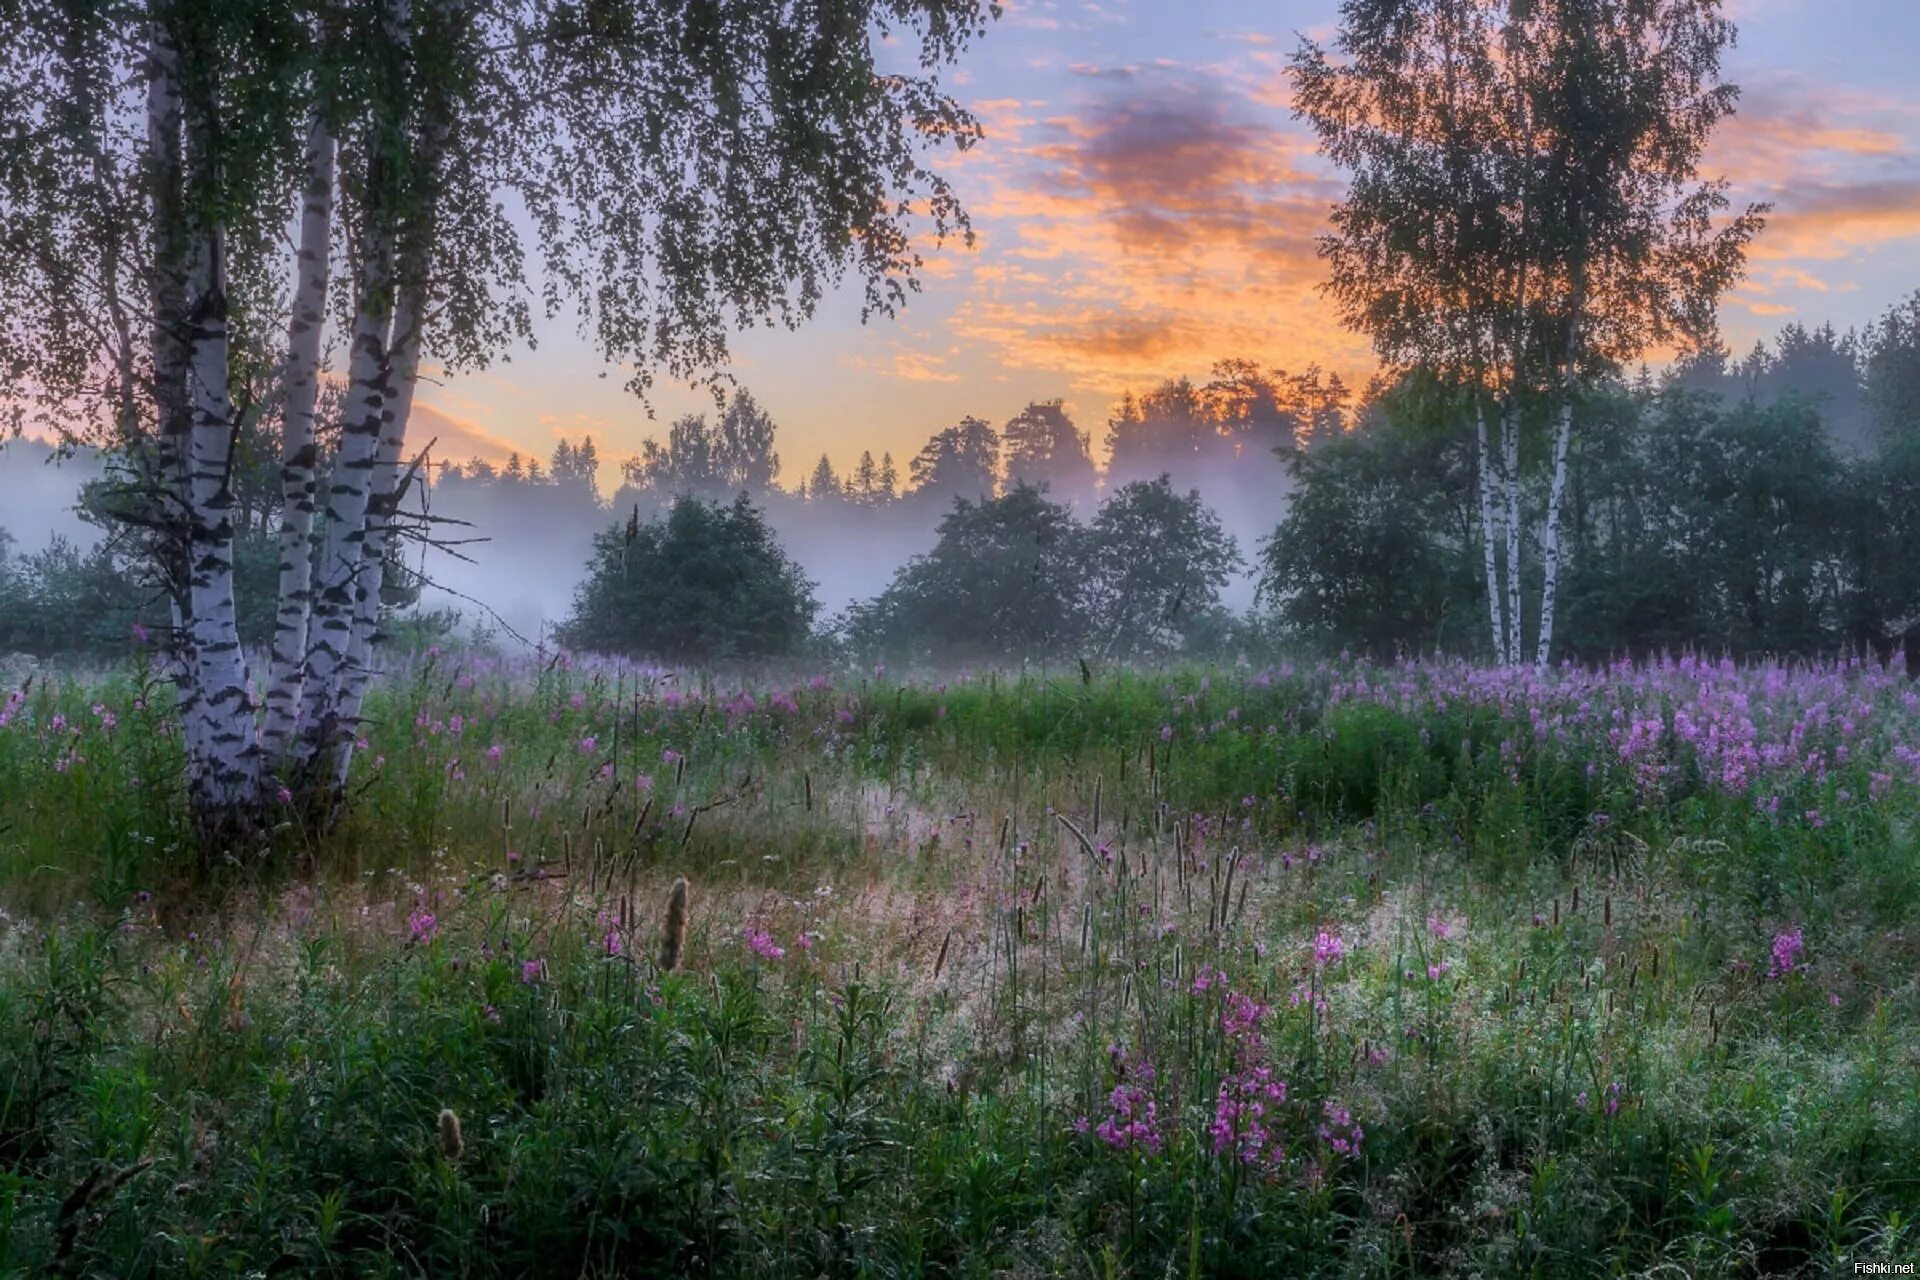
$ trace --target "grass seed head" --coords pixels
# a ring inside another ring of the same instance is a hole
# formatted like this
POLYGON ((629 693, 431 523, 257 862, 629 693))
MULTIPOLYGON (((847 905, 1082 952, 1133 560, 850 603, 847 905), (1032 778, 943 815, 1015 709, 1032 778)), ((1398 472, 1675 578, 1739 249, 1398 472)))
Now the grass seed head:
POLYGON ((450 1162, 459 1162, 464 1149, 460 1120, 454 1111, 443 1108, 439 1113, 437 1125, 438 1131, 438 1146, 441 1154, 450 1162))
POLYGON ((684 875, 676 878, 669 892, 662 936, 659 964, 662 971, 672 971, 678 968, 683 958, 688 917, 689 883, 684 875))

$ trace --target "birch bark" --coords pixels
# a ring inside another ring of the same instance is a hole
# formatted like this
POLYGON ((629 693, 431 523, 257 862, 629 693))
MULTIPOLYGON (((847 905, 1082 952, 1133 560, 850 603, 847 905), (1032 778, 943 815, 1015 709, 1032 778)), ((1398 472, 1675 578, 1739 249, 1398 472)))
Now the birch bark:
POLYGON ((1570 396, 1562 407, 1556 427, 1551 480, 1545 523, 1543 555, 1543 588, 1540 625, 1535 660, 1538 666, 1545 667, 1549 664, 1555 621, 1558 579, 1561 566, 1560 517, 1567 477, 1573 406, 1570 396))
POLYGON ((283 421, 283 512, 280 533, 277 609, 262 739, 263 755, 275 764, 286 754, 299 714, 306 645, 312 608, 313 528, 317 494, 318 454, 315 426, 319 369, 332 225, 335 140, 318 102, 309 125, 305 156, 307 174, 286 370, 287 389, 283 421))
POLYGON ((1507 647, 1505 662, 1518 663, 1522 650, 1522 611, 1519 429, 1511 407, 1500 413, 1501 442, 1504 474, 1502 480, 1505 514, 1506 563, 1505 568, 1507 647))
POLYGON ((1509 661, 1504 630, 1497 543, 1500 522, 1496 514, 1494 486, 1495 476, 1489 449, 1486 410, 1483 405, 1478 411, 1476 435, 1480 522, 1482 538, 1484 576, 1493 653, 1496 662, 1503 665, 1509 661))

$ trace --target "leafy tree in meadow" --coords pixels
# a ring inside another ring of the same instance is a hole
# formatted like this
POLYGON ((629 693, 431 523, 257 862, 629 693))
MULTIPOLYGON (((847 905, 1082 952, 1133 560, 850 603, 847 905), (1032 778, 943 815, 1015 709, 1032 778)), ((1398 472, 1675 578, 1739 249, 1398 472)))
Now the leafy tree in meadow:
POLYGON ((793 653, 806 641, 817 606, 808 581, 779 545, 760 512, 743 494, 727 506, 682 496, 659 520, 641 521, 636 514, 596 536, 586 578, 578 590, 573 613, 558 633, 564 643, 585 650, 648 656, 688 662, 775 657, 793 653))
POLYGON ((997 10, 982 0, 854 0, 829 15, 777 3, 529 3, 209 4, 166 1, 149 5, 0 5, 0 243, 34 249, 0 254, 0 369, 47 424, 95 423, 142 466, 143 503, 117 508, 142 529, 181 626, 179 677, 191 810, 209 852, 251 837, 279 775, 314 813, 336 813, 357 740, 398 507, 412 481, 405 441, 423 351, 452 371, 477 368, 532 332, 529 248, 549 312, 571 306, 581 328, 644 394, 658 373, 699 380, 726 363, 729 328, 770 318, 797 324, 850 273, 861 287, 864 315, 891 313, 917 283, 908 226, 965 235, 966 218, 950 186, 924 162, 929 147, 971 145, 980 130, 937 79, 997 10), (280 605, 263 698, 256 698, 235 607, 235 438, 252 368, 286 368, 281 447, 280 605), (335 432, 315 422, 320 346, 329 296, 346 300, 346 398, 335 432), (502 209, 514 202, 537 231, 529 245, 502 209), (292 280, 291 315, 276 306, 277 282, 292 280), (295 253, 284 253, 285 229, 298 210, 295 253), (352 262, 335 264, 337 243, 352 243, 352 262))
POLYGON ((1241 562, 1235 543, 1195 490, 1179 495, 1165 474, 1154 481, 1136 481, 1119 488, 1101 505, 1089 528, 1087 568, 1092 634, 1100 653, 1107 656, 1160 657, 1186 649, 1194 625, 1217 606, 1221 588, 1241 562))
POLYGON ((950 660, 1061 656, 1078 651, 1093 623, 1088 583, 1091 553, 1087 534, 1064 505, 1051 502, 1043 491, 1019 484, 999 498, 958 499, 940 524, 938 542, 930 552, 909 562, 880 596, 849 611, 848 634, 858 648, 950 660))
POLYGON ((1329 650, 1351 649, 1382 660, 1461 646, 1464 640, 1460 603, 1471 599, 1472 575, 1464 554, 1467 531, 1460 502, 1464 462, 1448 439, 1375 410, 1352 431, 1294 457, 1295 486, 1287 516, 1262 548, 1260 593, 1292 633, 1329 650))
POLYGON ((1368 333, 1392 374, 1422 367, 1453 394, 1457 419, 1474 424, 1487 621, 1495 652, 1506 663, 1522 662, 1521 428, 1534 420, 1550 434, 1548 481, 1540 524, 1539 624, 1531 657, 1542 665, 1552 656, 1574 417, 1590 386, 1656 345, 1697 343, 1711 335, 1714 303, 1741 271, 1745 245, 1760 228, 1762 206, 1715 225, 1727 202, 1723 184, 1694 180, 1703 147, 1738 95, 1720 76, 1720 56, 1735 34, 1714 0, 1345 0, 1334 53, 1305 41, 1293 61, 1296 110, 1314 126, 1324 153, 1351 176, 1320 248, 1330 272, 1326 287, 1347 324, 1368 333))

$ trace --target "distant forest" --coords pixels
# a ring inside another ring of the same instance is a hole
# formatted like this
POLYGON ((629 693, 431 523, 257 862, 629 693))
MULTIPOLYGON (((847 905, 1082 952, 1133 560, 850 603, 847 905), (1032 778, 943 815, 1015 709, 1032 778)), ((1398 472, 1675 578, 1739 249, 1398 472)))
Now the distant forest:
MULTIPOLYGON (((814 642, 942 651, 937 636, 881 636, 858 624, 887 585, 873 566, 932 557, 956 508, 985 508, 1027 488, 1075 521, 1094 522, 1104 500, 1131 483, 1166 477, 1177 495, 1197 494, 1259 586, 1251 607, 1228 614, 1209 604, 1234 574, 1222 558, 1180 608, 1196 615, 1177 630, 1193 649, 1223 652, 1292 645, 1381 656, 1434 652, 1488 658, 1471 442, 1412 377, 1353 389, 1315 367, 1297 376, 1249 360, 1220 361, 1204 380, 1172 379, 1119 403, 1096 438, 1056 400, 1035 402, 1000 425, 969 415, 934 433, 915 456, 820 457, 791 488, 782 487, 778 424, 745 388, 714 413, 685 415, 622 464, 614 493, 602 493, 600 443, 563 439, 550 456, 426 463, 408 501, 413 535, 455 544, 500 530, 533 531, 554 577, 577 578, 606 529, 661 516, 683 497, 725 505, 744 493, 826 604, 814 642)), ((1584 661, 1689 649, 1740 656, 1920 651, 1920 293, 1860 332, 1791 325, 1741 357, 1717 347, 1685 357, 1663 373, 1601 384, 1580 402, 1567 510, 1563 656, 1584 661)), ((132 553, 108 535, 87 552, 64 540, 24 555, 0 532, 0 652, 122 654, 134 623, 159 626, 157 589, 141 582, 132 553)), ((271 636, 280 492, 273 424, 245 421, 234 465, 242 637, 258 645, 271 636)), ((418 553, 400 548, 386 590, 390 609, 404 611, 419 599, 418 553)), ((1544 501, 1544 422, 1525 436, 1523 502, 1544 501)), ((1093 628, 1034 623, 1008 635, 1070 637, 1092 652, 1108 649, 1093 628)), ((1037 551, 1017 563, 1031 581, 1046 557, 1037 551)), ((1062 546, 1093 575, 1090 548, 1062 546)), ((1066 606, 1035 591, 1035 612, 1066 606)), ((96 480, 80 506, 98 505, 96 480)))

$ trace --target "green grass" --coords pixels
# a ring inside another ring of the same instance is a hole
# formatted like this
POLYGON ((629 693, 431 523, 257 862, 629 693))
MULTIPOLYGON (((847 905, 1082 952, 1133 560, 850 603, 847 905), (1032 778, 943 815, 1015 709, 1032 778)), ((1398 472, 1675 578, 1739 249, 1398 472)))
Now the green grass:
POLYGON ((1867 677, 1802 672, 1750 717, 1757 734, 1828 753, 1817 767, 1777 760, 1747 788, 1716 786, 1680 730, 1720 694, 1674 675, 1471 691, 1462 672, 1316 669, 783 685, 681 698, 620 671, 495 669, 456 654, 400 674, 382 692, 345 827, 319 840, 288 819, 257 863, 197 869, 177 807, 172 740, 137 675, 33 690, 0 739, 0 1224, 0 1274, 1272 1276, 1850 1274, 1853 1262, 1920 1261, 1920 926, 1910 693, 1867 677), (1613 705, 1665 716, 1659 785, 1608 739, 1613 705), (668 880, 694 882, 687 964, 664 974, 653 963, 668 880), (457 1155, 435 1133, 442 1108, 460 1118, 457 1155))

